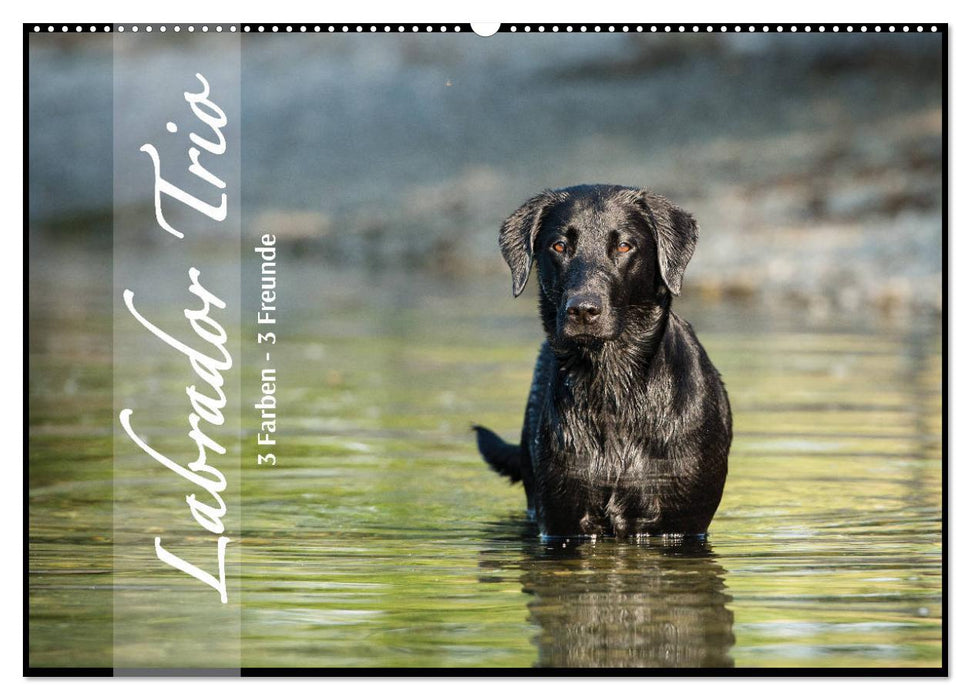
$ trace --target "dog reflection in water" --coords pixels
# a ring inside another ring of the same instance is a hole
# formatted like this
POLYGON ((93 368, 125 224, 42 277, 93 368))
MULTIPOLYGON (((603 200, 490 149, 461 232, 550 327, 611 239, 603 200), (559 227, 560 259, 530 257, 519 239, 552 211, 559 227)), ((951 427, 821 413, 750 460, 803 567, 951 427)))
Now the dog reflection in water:
POLYGON ((732 667, 733 618, 724 581, 725 571, 712 553, 709 544, 697 538, 674 546, 616 541, 539 542, 527 539, 523 559, 514 563, 505 558, 509 550, 488 552, 482 559, 483 568, 518 568, 523 591, 529 594, 529 620, 540 629, 534 641, 538 648, 537 666, 556 668, 679 668, 732 667))

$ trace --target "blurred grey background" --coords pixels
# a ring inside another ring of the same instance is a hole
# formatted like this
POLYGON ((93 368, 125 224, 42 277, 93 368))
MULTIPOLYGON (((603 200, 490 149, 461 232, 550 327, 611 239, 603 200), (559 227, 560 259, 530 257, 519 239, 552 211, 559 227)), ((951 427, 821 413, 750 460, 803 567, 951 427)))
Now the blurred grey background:
MULTIPOLYGON (((543 188, 598 182, 643 186, 664 194, 697 215, 703 236, 686 277, 686 294, 798 304, 819 315, 941 310, 942 302, 942 37, 938 34, 769 35, 535 34, 475 34, 243 36, 242 67, 244 229, 276 231, 294 255, 347 269, 404 269, 456 277, 504 273, 495 240, 500 222, 521 202, 543 188)), ((33 251, 42 256, 47 242, 110 245, 112 85, 151 79, 152 71, 193 71, 193 57, 205 37, 172 37, 163 49, 129 44, 112 72, 111 36, 38 37, 30 41, 29 211, 33 251)), ((152 203, 135 199, 118 206, 147 207, 152 203)))

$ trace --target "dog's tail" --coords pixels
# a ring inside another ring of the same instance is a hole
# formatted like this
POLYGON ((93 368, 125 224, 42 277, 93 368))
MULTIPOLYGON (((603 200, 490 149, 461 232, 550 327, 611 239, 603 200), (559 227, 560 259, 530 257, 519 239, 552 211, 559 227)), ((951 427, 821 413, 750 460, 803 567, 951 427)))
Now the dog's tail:
POLYGON ((472 425, 476 433, 478 449, 485 460, 493 470, 503 476, 508 477, 512 483, 522 480, 524 454, 520 445, 509 444, 489 429, 478 425, 472 425))

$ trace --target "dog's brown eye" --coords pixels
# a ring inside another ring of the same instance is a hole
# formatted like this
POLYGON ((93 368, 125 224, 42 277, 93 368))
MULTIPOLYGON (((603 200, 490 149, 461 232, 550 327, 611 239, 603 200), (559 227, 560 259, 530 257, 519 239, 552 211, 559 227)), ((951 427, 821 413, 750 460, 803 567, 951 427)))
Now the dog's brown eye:
POLYGON ((623 242, 617 245, 616 249, 618 253, 626 253, 630 252, 633 248, 632 244, 625 242, 623 242))
POLYGON ((565 242, 558 241, 552 245, 552 249, 557 253, 561 253, 565 252, 566 248, 565 242))

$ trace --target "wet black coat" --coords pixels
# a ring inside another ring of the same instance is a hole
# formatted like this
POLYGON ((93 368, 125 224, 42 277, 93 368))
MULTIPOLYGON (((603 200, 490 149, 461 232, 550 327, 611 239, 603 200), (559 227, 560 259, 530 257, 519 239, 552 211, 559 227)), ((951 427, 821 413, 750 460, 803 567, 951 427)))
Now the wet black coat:
POLYGON ((489 430, 476 426, 479 448, 487 462, 498 472, 524 484, 529 508, 545 536, 575 535, 704 534, 718 506, 725 482, 732 432, 729 402, 721 380, 689 325, 669 310, 672 296, 680 293, 682 275, 698 238, 694 218, 659 195, 631 188, 599 185, 544 192, 528 201, 503 224, 499 244, 513 275, 513 294, 521 294, 534 261, 539 275, 540 313, 547 338, 540 351, 528 402, 520 445, 509 445, 489 430))

